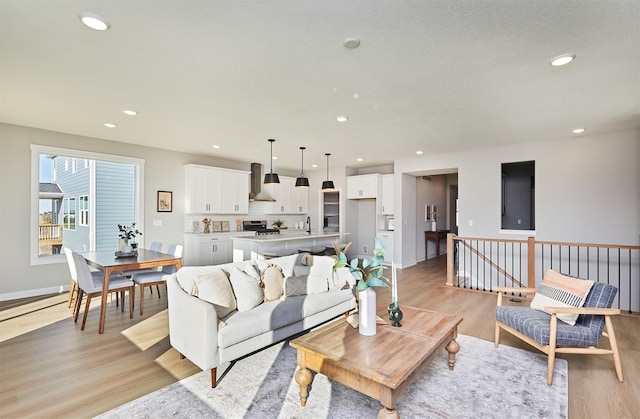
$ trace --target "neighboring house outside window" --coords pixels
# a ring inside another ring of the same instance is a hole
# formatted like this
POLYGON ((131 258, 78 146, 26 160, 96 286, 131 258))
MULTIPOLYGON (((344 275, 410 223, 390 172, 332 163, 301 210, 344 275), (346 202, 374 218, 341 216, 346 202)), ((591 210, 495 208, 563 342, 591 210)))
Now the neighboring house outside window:
POLYGON ((75 221, 76 213, 76 197, 71 197, 69 198, 64 198, 63 213, 63 228, 69 230, 76 230, 76 219, 75 221))
POLYGON ((81 195, 79 198, 79 226, 89 226, 89 195, 81 195))

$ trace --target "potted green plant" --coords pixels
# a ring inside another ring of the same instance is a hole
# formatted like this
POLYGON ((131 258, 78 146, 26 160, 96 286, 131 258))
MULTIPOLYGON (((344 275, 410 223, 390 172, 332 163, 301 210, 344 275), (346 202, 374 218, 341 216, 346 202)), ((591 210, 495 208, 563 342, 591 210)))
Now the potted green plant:
POLYGON ((283 227, 284 223, 282 220, 278 219, 272 222, 272 226, 273 226, 277 229, 286 229, 286 227, 283 227))
POLYGON ((135 238, 138 235, 143 235, 136 227, 135 221, 131 226, 129 226, 118 224, 119 234, 119 247, 121 252, 128 253, 132 251, 132 246, 129 242, 130 240, 135 238))
POLYGON ((360 334, 369 336, 376 334, 376 294, 372 287, 387 287, 390 280, 384 276, 384 271, 387 267, 383 265, 384 259, 385 249, 380 240, 376 237, 375 242, 375 246, 372 258, 364 258, 361 263, 357 257, 348 262, 345 253, 341 251, 333 268, 334 272, 338 269, 346 266, 357 282, 356 287, 358 291, 358 322, 360 334))

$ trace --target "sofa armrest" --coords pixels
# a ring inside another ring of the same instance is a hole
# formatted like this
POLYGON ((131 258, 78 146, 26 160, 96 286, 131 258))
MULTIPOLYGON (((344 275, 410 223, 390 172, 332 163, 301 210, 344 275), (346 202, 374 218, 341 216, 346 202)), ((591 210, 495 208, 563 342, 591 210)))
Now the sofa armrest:
POLYGON ((218 349, 218 317, 213 305, 188 294, 181 288, 174 273, 167 279, 168 299, 169 333, 171 346, 200 368, 206 370, 217 367, 219 362, 218 349))

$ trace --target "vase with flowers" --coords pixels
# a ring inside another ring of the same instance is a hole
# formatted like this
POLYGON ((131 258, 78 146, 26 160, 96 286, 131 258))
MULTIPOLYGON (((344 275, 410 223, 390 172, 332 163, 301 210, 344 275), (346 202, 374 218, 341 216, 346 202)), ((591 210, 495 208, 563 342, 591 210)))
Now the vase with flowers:
POLYGON ((352 275, 357 281, 356 287, 358 292, 358 321, 359 331, 361 335, 371 336, 376 334, 376 294, 372 287, 387 287, 390 280, 384 276, 384 271, 387 267, 383 265, 384 259, 384 254, 386 250, 378 238, 375 241, 374 255, 371 259, 366 258, 361 261, 357 258, 352 259, 349 263, 345 254, 341 251, 333 268, 335 272, 338 268, 347 267, 352 275))
POLYGON ((143 235, 136 227, 136 223, 134 222, 129 226, 118 224, 119 234, 119 251, 124 254, 129 254, 133 252, 132 245, 129 241, 133 239, 138 235, 143 235))

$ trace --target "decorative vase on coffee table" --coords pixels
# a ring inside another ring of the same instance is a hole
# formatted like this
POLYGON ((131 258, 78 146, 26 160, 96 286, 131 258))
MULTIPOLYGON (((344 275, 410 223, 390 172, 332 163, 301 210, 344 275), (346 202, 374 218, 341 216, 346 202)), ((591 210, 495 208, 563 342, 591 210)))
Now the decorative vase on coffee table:
POLYGON ((372 287, 369 287, 364 290, 359 291, 359 304, 358 313, 359 333, 366 336, 372 336, 376 334, 376 294, 372 287))

